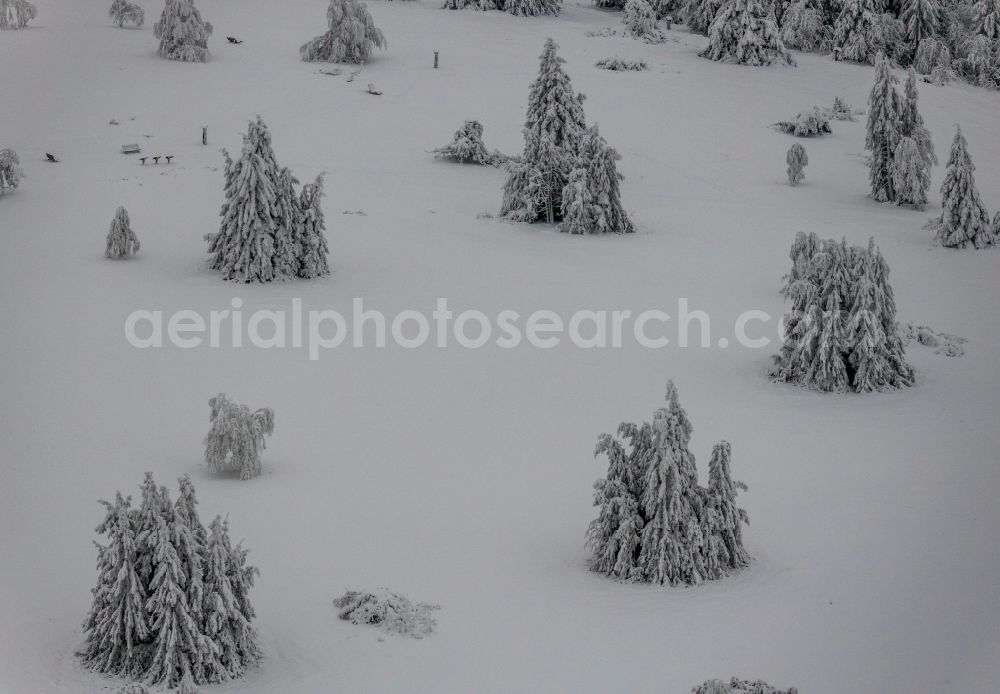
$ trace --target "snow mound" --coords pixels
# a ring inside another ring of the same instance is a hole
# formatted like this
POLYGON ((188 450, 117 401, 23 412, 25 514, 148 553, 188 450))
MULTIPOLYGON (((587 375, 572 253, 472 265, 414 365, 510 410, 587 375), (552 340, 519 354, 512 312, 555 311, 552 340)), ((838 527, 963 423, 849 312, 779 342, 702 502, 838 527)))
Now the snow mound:
POLYGON ((951 357, 957 357, 964 356, 965 350, 963 346, 968 340, 962 337, 948 333, 938 332, 927 326, 917 325, 910 323, 901 326, 904 338, 907 345, 915 342, 920 345, 934 349, 935 354, 951 357))
POLYGON ((373 592, 357 591, 349 591, 332 602, 340 610, 338 617, 357 625, 375 625, 387 633, 418 638, 422 638, 434 632, 436 621, 431 614, 434 610, 440 609, 440 605, 424 603, 414 603, 404 596, 380 588, 373 592))
POLYGON ((603 59, 595 63, 595 66, 599 68, 614 71, 640 71, 647 70, 648 66, 644 61, 638 60, 626 60, 615 57, 603 59))
POLYGON ((728 682, 716 679, 707 681, 701 685, 692 689, 693 694, 797 694, 798 690, 793 687, 786 690, 779 689, 759 680, 755 681, 743 680, 734 677, 728 682))

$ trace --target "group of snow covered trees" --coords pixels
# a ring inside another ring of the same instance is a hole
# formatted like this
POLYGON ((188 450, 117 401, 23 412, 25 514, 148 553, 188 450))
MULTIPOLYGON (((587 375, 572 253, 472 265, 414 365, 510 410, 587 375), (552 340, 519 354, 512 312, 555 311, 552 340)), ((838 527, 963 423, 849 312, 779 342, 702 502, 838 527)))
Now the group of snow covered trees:
POLYGON ((0 196, 9 191, 15 190, 19 186, 20 182, 24 175, 23 171, 20 166, 20 160, 16 152, 8 148, 0 150, 0 196))
POLYGON ((540 59, 539 76, 531 86, 524 130, 525 146, 521 159, 510 163, 500 215, 514 221, 560 223, 560 230, 575 234, 606 233, 630 233, 635 229, 621 205, 616 161, 620 155, 600 136, 597 125, 587 128, 582 104, 584 96, 575 94, 569 77, 561 66, 565 61, 558 56, 556 43, 548 38, 540 59))
POLYGON ((178 499, 172 503, 167 487, 157 486, 151 473, 146 473, 138 508, 132 506, 130 498, 117 493, 114 502, 101 501, 107 512, 97 531, 106 537, 106 544, 98 544, 97 578, 92 607, 83 625, 85 641, 78 654, 85 666, 92 670, 150 684, 192 689, 194 685, 222 682, 239 676, 261 656, 252 620, 256 617, 248 596, 258 570, 247 564, 247 550, 230 542, 228 522, 218 515, 206 529, 199 517, 194 487, 188 477, 181 477, 178 499))
POLYGON ((595 482, 594 504, 600 511, 587 530, 587 544, 593 553, 591 569, 620 580, 675 585, 690 585, 723 577, 750 564, 750 556, 743 547, 742 526, 749 522, 746 513, 736 505, 737 492, 746 486, 731 479, 730 468, 731 450, 729 442, 721 441, 713 447, 707 488, 698 485, 695 458, 688 448, 692 427, 671 380, 666 391, 667 407, 656 410, 652 423, 619 425, 617 437, 606 433, 600 437, 594 455, 606 455, 609 465, 606 477, 595 482))
POLYGON ((896 310, 893 292, 888 280, 889 267, 872 239, 866 247, 848 245, 846 241, 822 240, 814 233, 798 232, 791 249, 792 267, 782 292, 791 300, 791 310, 783 317, 784 341, 771 374, 773 380, 829 392, 869 392, 899 389, 913 384, 914 372, 905 359, 904 344, 896 320, 896 310))
POLYGON ((270 133, 262 118, 250 122, 240 157, 235 162, 225 150, 225 200, 220 213, 222 219, 219 231, 208 235, 211 268, 219 270, 224 279, 242 282, 265 282, 329 275, 328 252, 324 219, 320 204, 322 196, 322 174, 311 184, 304 185, 300 194, 294 189, 297 182, 291 171, 278 165, 271 144, 270 133))
POLYGON ((21 29, 27 26, 28 22, 37 16, 37 10, 36 6, 27 0, 0 0, 0 29, 21 29))
POLYGON ((328 29, 324 34, 309 41, 300 48, 300 54, 303 61, 310 62, 336 62, 360 64, 368 61, 374 49, 384 49, 388 44, 383 34, 375 25, 365 3, 357 0, 330 0, 327 12, 328 29))
POLYGON ((459 10, 464 9, 471 9, 487 11, 494 10, 503 11, 516 16, 558 16, 562 6, 562 0, 446 0, 443 9, 459 10))
POLYGON ((251 412, 247 406, 229 400, 223 392, 209 400, 211 427, 205 438, 205 459, 211 472, 237 471, 242 480, 247 480, 259 475, 261 471, 260 451, 266 447, 265 437, 274 434, 274 411, 267 407, 251 412))
POLYGON ((154 25, 154 36, 160 41, 158 51, 159 56, 167 59, 185 62, 206 62, 209 57, 207 42, 213 30, 212 25, 202 19, 200 13, 192 0, 166 0, 160 19, 154 25))
POLYGON ((938 163, 931 137, 918 110, 918 95, 914 70, 909 70, 904 95, 900 95, 895 86, 898 82, 886 56, 880 54, 876 59, 876 80, 869 97, 869 108, 866 139, 866 148, 869 152, 869 179, 872 198, 880 202, 909 203, 920 209, 927 201, 927 191, 930 181, 930 167, 938 163))

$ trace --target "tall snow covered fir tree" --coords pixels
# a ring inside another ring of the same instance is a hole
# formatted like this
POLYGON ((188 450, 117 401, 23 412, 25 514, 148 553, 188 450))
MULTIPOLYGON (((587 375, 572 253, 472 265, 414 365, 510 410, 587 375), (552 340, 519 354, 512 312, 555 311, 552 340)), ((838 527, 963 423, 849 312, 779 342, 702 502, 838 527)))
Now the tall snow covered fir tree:
POLYGON ((20 182, 24 175, 20 165, 20 161, 16 152, 8 148, 0 150, 0 196, 9 191, 15 190, 19 186, 20 182))
POLYGON ((930 132, 926 127, 918 106, 919 96, 915 71, 912 67, 908 70, 907 79, 905 83, 900 126, 901 136, 912 138, 916 145, 921 159, 924 163, 929 177, 929 170, 931 166, 936 165, 938 161, 930 132))
POLYGON ((622 20, 626 28, 626 34, 649 43, 656 44, 664 42, 666 38, 657 26, 657 17, 651 5, 645 0, 628 0, 625 6, 622 20))
POLYGON ((927 202, 927 191, 930 185, 929 170, 921 155, 920 148, 912 137, 904 136, 900 140, 893 154, 892 175, 893 186, 896 193, 896 204, 911 204, 917 209, 922 209, 927 202))
POLYGON ((330 0, 327 15, 328 29, 326 33, 311 40, 300 48, 300 54, 303 61, 310 62, 325 62, 361 64, 367 62, 376 48, 384 50, 387 46, 387 41, 381 31, 375 25, 365 3, 357 0, 330 0))
POLYGON ((903 103, 896 88, 897 80, 892 71, 889 60, 881 53, 876 60, 876 80, 869 97, 869 108, 866 138, 866 148, 869 152, 869 179, 872 199, 881 202, 891 202, 897 200, 893 182, 893 155, 902 136, 901 127, 901 120, 903 113, 903 103))
POLYGON ((724 0, 708 30, 709 44, 699 55, 715 61, 756 66, 769 65, 776 61, 793 67, 797 64, 783 44, 777 25, 760 0, 724 0))
POLYGON ((707 35, 711 25, 722 4, 722 0, 687 0, 682 13, 685 22, 690 30, 693 32, 707 35))
POLYGON ((213 29, 210 23, 202 20, 200 13, 192 0, 166 0, 160 19, 154 25, 154 37, 160 40, 158 51, 159 56, 167 59, 185 62, 207 62, 209 55, 207 44, 208 38, 212 33, 213 29))
POLYGON ((803 169, 808 163, 808 156, 803 146, 798 143, 794 143, 789 149, 786 155, 787 174, 790 185, 797 186, 805 177, 803 169))
POLYGON ((562 192, 574 167, 580 142, 586 129, 585 117, 582 105, 583 95, 576 95, 569 78, 562 66, 565 61, 557 55, 558 45, 551 38, 546 41, 540 60, 539 75, 531 87, 524 130, 525 146, 521 162, 511 162, 500 214, 510 220, 531 222, 544 221, 552 223, 562 219, 562 192))
POLYGON ((109 16, 118 27, 122 27, 126 24, 130 24, 135 27, 139 27, 143 26, 145 16, 143 8, 127 0, 114 0, 109 10, 109 16))
POLYGON ((814 234, 806 235, 800 231, 793 244, 790 255, 793 264, 783 292, 791 299, 791 308, 784 318, 785 343, 774 358, 775 366, 771 373, 772 379, 826 392, 895 390, 913 384, 913 369, 905 360, 905 350, 897 322, 894 296, 888 281, 889 267, 872 240, 867 247, 849 246, 845 241, 821 240, 814 234))
POLYGON ((247 406, 229 400, 223 392, 216 397, 209 399, 211 427, 205 438, 205 459, 210 471, 217 472, 230 470, 238 472, 242 480, 247 480, 259 475, 261 471, 260 451, 266 448, 266 437, 272 435, 274 430, 274 411, 267 407, 251 412, 247 406))
POLYGON ((32 3, 27 0, 0 0, 0 29, 21 29, 27 26, 30 20, 36 18, 37 14, 37 7, 32 3))
POLYGON ((877 0, 846 0, 840 13, 833 26, 833 42, 834 59, 863 63, 872 63, 880 51, 891 51, 897 47, 902 37, 903 26, 889 14, 888 18, 883 15, 877 0))
POLYGON ((217 683, 238 677, 261 656, 252 622, 254 616, 248 594, 258 570, 246 564, 246 550, 229 542, 228 525, 217 516, 208 532, 197 516, 195 490, 188 477, 180 478, 180 494, 175 505, 165 487, 157 487, 150 472, 143 483, 141 507, 133 508, 130 500, 117 493, 114 503, 102 502, 107 514, 96 530, 107 537, 107 544, 98 544, 98 578, 90 611, 83 625, 85 640, 77 655, 88 669, 151 685, 192 689, 194 685, 217 683))
POLYGON ((620 233, 634 233, 634 227, 621 204, 619 185, 620 176, 616 167, 617 152, 606 143, 595 124, 587 130, 581 143, 574 167, 567 184, 563 189, 561 207, 563 218, 560 230, 575 234, 620 233))
POLYGON ((594 455, 606 455, 609 464, 607 476, 595 483, 594 504, 600 511, 587 530, 587 543, 593 554, 591 569, 621 580, 676 585, 691 585, 723 577, 749 565, 750 557, 743 546, 742 525, 749 521, 745 512, 735 506, 736 491, 746 487, 730 478, 731 449, 725 440, 713 449, 709 487, 698 486, 695 460, 688 448, 692 426, 679 402, 674 382, 667 383, 667 407, 656 410, 652 424, 620 424, 617 437, 605 434, 600 437, 594 455))
POLYGON ((832 38, 832 28, 824 23, 822 13, 817 5, 816 0, 796 0, 785 11, 780 26, 781 39, 787 48, 808 52, 816 52, 829 50, 832 38))
POLYGON ((300 235, 300 251, 298 261, 298 276, 305 278, 323 277, 330 274, 328 259, 329 250, 325 234, 325 221, 321 206, 323 191, 323 175, 319 174, 313 183, 303 185, 299 200, 301 230, 300 235))
POLYGON ((995 244, 998 240, 991 227, 987 210, 981 202, 974 176, 975 167, 968 152, 968 145, 960 127, 956 126, 956 131, 951 148, 945 176, 941 186, 942 210, 940 217, 934 219, 928 224, 945 247, 964 248, 970 245, 979 249, 995 244))
POLYGON ((124 206, 119 206, 111 223, 106 242, 106 258, 117 258, 130 256, 138 252, 140 248, 140 242, 131 228, 129 216, 124 206))
POLYGON ((904 0, 899 18, 903 23, 906 31, 906 39, 909 44, 911 51, 915 52, 923 39, 936 37, 939 33, 941 9, 936 0, 904 0))

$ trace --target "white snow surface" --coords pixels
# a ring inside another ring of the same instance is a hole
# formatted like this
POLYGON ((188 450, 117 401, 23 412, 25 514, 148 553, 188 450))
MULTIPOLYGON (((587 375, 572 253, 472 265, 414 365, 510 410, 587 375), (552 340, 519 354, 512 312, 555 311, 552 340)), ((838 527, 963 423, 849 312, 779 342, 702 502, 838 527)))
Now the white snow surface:
MULTIPOLYGON (((922 224, 940 211, 941 166, 934 168, 930 206, 919 213, 869 200, 863 123, 835 122, 832 135, 809 142, 809 177, 794 190, 785 183, 786 138, 767 127, 804 103, 865 103, 874 69, 796 53, 799 68, 746 68, 698 58, 706 39, 675 29, 676 41, 653 47, 625 37, 585 37, 618 18, 584 3, 569 3, 559 18, 437 10, 438 0, 367 3, 389 43, 351 84, 299 60, 298 47, 325 28, 321 0, 197 0, 203 17, 215 26, 207 65, 159 59, 151 29, 115 29, 106 16, 108 0, 38 0, 39 17, 26 30, 0 33, 0 104, 0 145, 18 151, 28 178, 0 203, 0 456, 0 693, 101 693, 120 684, 82 670, 74 656, 94 579, 97 499, 136 491, 146 469, 163 485, 188 472, 197 486, 202 517, 228 512, 235 542, 243 538, 262 574, 253 593, 265 661, 241 680, 203 692, 262 694, 276 692, 684 692, 709 678, 761 678, 811 694, 994 693, 1000 678, 1000 435, 997 430, 1000 252, 937 248, 922 224), (311 363, 303 350, 131 348, 123 323, 133 309, 224 309, 238 296, 245 309, 287 308, 292 297, 349 314, 353 296, 390 314, 412 307, 429 313, 440 295, 456 310, 663 309, 674 315, 678 296, 713 316, 713 336, 730 336, 736 315, 753 307, 780 316, 788 248, 799 229, 862 244, 873 234, 891 268, 900 319, 969 338, 963 359, 947 359, 911 346, 916 387, 888 394, 836 396, 770 383, 766 374, 773 348, 557 349, 337 348, 311 363), (667 378, 674 378, 695 428, 691 446, 704 476, 713 442, 731 441, 733 477, 750 485, 740 500, 752 518, 744 536, 755 563, 735 577, 687 589, 618 584, 587 571, 584 532, 593 515, 591 485, 607 464, 590 456, 597 436, 659 407, 667 378), (504 171, 440 162, 428 154, 464 119, 479 119, 500 151, 519 153, 527 91, 547 36, 555 37, 589 119, 621 154, 623 202, 639 232, 627 237, 572 237, 545 226, 514 225, 476 216, 499 209, 504 171), (327 278, 256 287, 226 283, 205 267, 204 233, 216 231, 223 184, 219 146, 238 151, 247 120, 260 113, 270 125, 277 157, 303 181, 327 170, 325 208, 333 274, 327 278), (200 443, 209 426, 207 398, 221 391, 279 413, 260 477, 247 482, 206 472, 200 443), (436 634, 424 640, 385 639, 340 620, 330 602, 341 585, 386 585, 442 603, 436 634), (107 220, 123 204, 142 233, 143 253, 121 264, 102 257, 107 220), (649 63, 646 73, 612 73, 592 66, 613 52, 649 63), (132 141, 147 154, 175 154, 174 164, 142 167, 118 148, 132 141)), ((921 86, 920 107, 940 153, 959 122, 968 140, 980 193, 992 214, 1000 205, 1000 94, 960 84, 921 86)), ((160 12, 158 0, 144 0, 149 17, 160 12)))

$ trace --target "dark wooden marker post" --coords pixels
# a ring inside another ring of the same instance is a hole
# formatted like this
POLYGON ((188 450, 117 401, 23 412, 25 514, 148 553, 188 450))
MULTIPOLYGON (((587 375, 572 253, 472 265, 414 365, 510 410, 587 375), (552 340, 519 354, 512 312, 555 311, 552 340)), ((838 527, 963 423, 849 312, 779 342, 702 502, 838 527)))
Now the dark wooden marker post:
POLYGON ((434 51, 434 68, 437 69, 439 65, 439 53, 438 51, 434 51))
POLYGON ((203 126, 202 131, 202 142, 203 146, 207 146, 207 126, 203 126))

